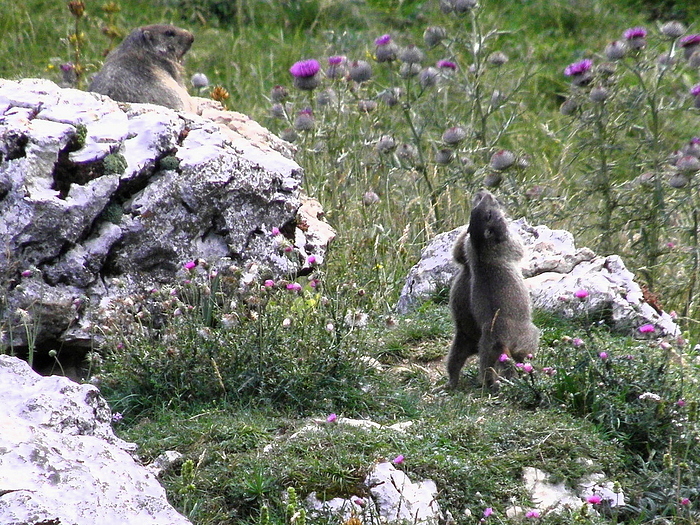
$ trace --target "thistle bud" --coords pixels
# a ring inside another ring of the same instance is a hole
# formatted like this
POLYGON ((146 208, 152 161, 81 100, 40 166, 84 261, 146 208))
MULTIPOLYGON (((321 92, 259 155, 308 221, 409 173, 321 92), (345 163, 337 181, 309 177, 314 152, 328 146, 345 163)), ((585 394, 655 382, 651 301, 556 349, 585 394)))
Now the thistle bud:
POLYGON ((454 145, 458 144, 466 138, 467 134, 465 129, 459 126, 456 126, 449 128, 443 133, 442 138, 443 142, 449 145, 454 145))
POLYGON ((438 26, 429 26, 424 32, 423 38, 426 45, 430 48, 434 47, 440 44, 447 36, 447 32, 445 28, 438 26))
POLYGON ((364 82, 368 80, 372 77, 372 70, 370 64, 365 61, 359 60, 357 61, 353 61, 350 66, 349 73, 350 78, 354 81, 360 83, 364 82))
POLYGON ((681 22, 675 21, 670 21, 663 24, 660 28, 660 33, 669 38, 674 39, 678 38, 685 34, 687 28, 681 22))
POLYGON ((500 150, 493 154, 490 160, 490 166, 494 169, 500 171, 505 170, 509 168, 515 163, 516 159, 515 154, 511 151, 503 149, 504 150, 500 150))

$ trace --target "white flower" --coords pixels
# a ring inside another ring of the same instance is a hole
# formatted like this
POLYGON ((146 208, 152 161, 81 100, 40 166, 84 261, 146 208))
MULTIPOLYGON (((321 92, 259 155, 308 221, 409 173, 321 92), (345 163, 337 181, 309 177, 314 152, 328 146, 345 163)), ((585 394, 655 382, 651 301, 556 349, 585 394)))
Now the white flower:
POLYGON ((660 402, 662 398, 658 395, 650 392, 646 392, 642 394, 639 397, 640 400, 646 400, 648 399, 656 402, 660 402))

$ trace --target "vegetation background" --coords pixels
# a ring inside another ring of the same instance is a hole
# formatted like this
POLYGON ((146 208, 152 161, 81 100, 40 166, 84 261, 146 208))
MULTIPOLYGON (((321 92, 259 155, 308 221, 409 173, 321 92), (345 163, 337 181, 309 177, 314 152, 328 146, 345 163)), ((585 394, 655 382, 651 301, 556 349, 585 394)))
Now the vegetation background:
POLYGON ((251 296, 236 297, 236 273, 228 281, 211 268, 196 267, 189 282, 161 291, 163 307, 174 314, 172 325, 157 330, 133 319, 105 329, 111 344, 95 359, 97 380, 116 413, 115 424, 123 437, 141 443, 144 462, 171 448, 184 453, 185 461, 163 477, 171 501, 195 523, 335 523, 332 518, 306 517, 285 489, 292 487, 301 498, 315 490, 322 498, 366 494, 361 482, 375 461, 404 457, 398 466, 414 479, 433 478, 440 491, 438 501, 457 523, 511 523, 504 512, 512 505, 532 506, 521 486, 522 467, 534 466, 573 486, 585 473, 602 470, 619 484, 629 503, 621 508, 589 504, 582 511, 532 518, 541 523, 697 523, 700 519, 700 434, 697 423, 698 381, 698 182, 689 149, 700 132, 697 103, 690 91, 700 82, 700 71, 662 24, 675 19, 695 34, 700 7, 691 1, 583 0, 484 1, 390 0, 188 0, 85 2, 85 12, 76 11, 76 3, 31 0, 4 4, 0 12, 0 78, 43 77, 83 87, 108 50, 135 26, 168 22, 191 30, 197 38, 186 62, 188 73, 206 73, 210 86, 198 89, 295 141, 307 192, 321 201, 338 234, 324 267, 308 278, 270 283, 251 296), (646 287, 651 299, 676 312, 685 337, 673 341, 635 340, 611 335, 597 318, 577 325, 539 315, 544 340, 532 368, 493 396, 477 388, 472 366, 461 390, 448 395, 433 388, 443 383, 441 360, 450 344, 451 325, 443 293, 410 316, 398 318, 391 313, 406 274, 432 236, 467 222, 471 193, 487 183, 508 203, 513 215, 575 232, 578 244, 622 256, 646 287), (314 90, 297 90, 288 69, 297 61, 316 58, 325 71, 327 57, 343 55, 349 68, 368 62, 373 76, 358 82, 327 78, 314 90), (367 431, 321 422, 319 432, 288 439, 312 417, 324 422, 331 413, 388 423, 413 420, 411 432, 367 431), (645 45, 618 60, 611 59, 611 41, 631 43, 624 30, 645 27, 645 45), (423 58, 377 61, 380 35, 390 35, 398 55, 414 44, 423 58), (562 73, 566 66, 590 58, 595 66, 583 78, 562 73), (442 27, 446 35, 433 45, 424 36, 428 27, 442 27))

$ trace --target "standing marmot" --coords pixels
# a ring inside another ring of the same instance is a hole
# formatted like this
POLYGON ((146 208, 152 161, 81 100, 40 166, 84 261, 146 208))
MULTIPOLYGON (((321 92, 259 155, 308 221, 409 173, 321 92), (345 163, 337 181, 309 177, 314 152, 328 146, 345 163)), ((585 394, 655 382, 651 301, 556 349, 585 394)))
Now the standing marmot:
POLYGON ((536 350, 539 342, 539 332, 532 322, 530 299, 518 264, 525 251, 519 239, 510 233, 503 208, 490 192, 482 189, 474 196, 468 229, 458 237, 453 250, 454 259, 462 267, 451 288, 450 304, 455 325, 455 335, 447 363, 450 388, 456 388, 461 370, 468 356, 478 353, 480 362, 479 377, 483 384, 490 387, 497 386, 498 376, 508 376, 511 370, 501 359, 502 354, 521 363, 526 356, 536 350))
POLYGON ((116 101, 157 104, 177 110, 192 111, 193 104, 182 79, 183 71, 181 60, 193 43, 194 37, 189 31, 170 25, 149 25, 135 29, 108 55, 102 68, 91 82, 88 90, 106 95, 116 101))

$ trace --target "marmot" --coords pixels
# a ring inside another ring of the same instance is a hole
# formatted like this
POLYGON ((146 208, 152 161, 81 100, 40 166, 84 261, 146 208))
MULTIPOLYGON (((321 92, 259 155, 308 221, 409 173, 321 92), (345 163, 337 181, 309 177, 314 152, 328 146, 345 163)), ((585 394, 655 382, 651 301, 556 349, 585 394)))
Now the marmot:
POLYGON ((102 68, 93 79, 89 87, 89 91, 107 95, 115 101, 158 104, 177 110, 192 111, 193 104, 184 84, 181 60, 193 43, 194 37, 189 31, 170 25, 149 25, 134 29, 107 57, 102 68))
POLYGON ((520 240, 510 232, 504 211, 500 204, 490 192, 482 189, 474 196, 468 229, 458 237, 453 250, 453 257, 462 269, 451 286, 450 305, 455 326, 455 335, 447 362, 448 388, 456 388, 461 370, 468 356, 478 353, 480 362, 479 380, 488 387, 497 387, 498 376, 508 377, 512 370, 502 355, 521 363, 528 354, 534 353, 539 344, 539 331, 532 322, 530 298, 518 264, 524 253, 524 248, 520 240))

